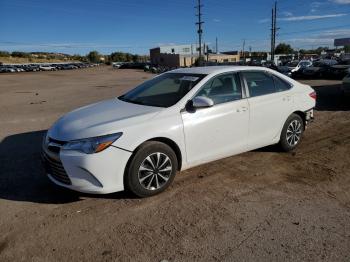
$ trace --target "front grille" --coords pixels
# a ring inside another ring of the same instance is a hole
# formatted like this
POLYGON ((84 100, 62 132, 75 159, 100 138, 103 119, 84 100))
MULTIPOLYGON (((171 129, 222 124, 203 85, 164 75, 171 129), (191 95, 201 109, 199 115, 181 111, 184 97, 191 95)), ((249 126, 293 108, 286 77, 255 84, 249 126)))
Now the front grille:
POLYGON ((71 185, 71 181, 66 172, 61 162, 61 161, 54 159, 47 154, 48 153, 43 152, 43 160, 46 171, 49 174, 57 181, 67 185, 71 185))
POLYGON ((49 137, 48 139, 50 143, 51 142, 52 142, 59 145, 64 145, 66 142, 54 139, 49 137))
POLYGON ((59 154, 61 148, 66 142, 61 141, 50 138, 48 138, 48 150, 54 153, 59 154))

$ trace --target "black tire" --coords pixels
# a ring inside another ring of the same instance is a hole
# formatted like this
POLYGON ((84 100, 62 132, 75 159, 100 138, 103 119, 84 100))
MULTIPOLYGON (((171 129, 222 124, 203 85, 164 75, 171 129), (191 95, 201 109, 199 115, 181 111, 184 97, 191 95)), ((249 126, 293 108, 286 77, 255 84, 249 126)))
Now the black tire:
POLYGON ((155 195, 165 190, 172 182, 176 174, 178 167, 178 161, 175 152, 167 145, 163 143, 155 141, 148 141, 139 147, 131 160, 126 171, 124 182, 127 190, 131 191, 134 194, 139 197, 147 197, 155 195), (169 169, 169 170, 163 172, 160 168, 169 169), (151 162, 145 159, 150 156, 151 162), (143 168, 147 168, 147 170, 141 170, 141 164, 143 168), (153 168, 152 164, 157 167, 153 168), (165 160, 167 156, 169 160, 165 160), (149 171, 148 169, 152 169, 153 171, 149 171), (158 162, 157 159, 161 159, 158 162), (163 162, 164 166, 161 166, 163 162))
POLYGON ((293 114, 288 117, 288 118, 285 123, 281 133, 279 145, 283 151, 288 152, 293 150, 300 144, 304 130, 304 122, 302 118, 298 115, 297 114, 293 114), (298 127, 293 132, 293 126, 298 127), (290 135, 294 136, 295 137, 290 137, 290 135))

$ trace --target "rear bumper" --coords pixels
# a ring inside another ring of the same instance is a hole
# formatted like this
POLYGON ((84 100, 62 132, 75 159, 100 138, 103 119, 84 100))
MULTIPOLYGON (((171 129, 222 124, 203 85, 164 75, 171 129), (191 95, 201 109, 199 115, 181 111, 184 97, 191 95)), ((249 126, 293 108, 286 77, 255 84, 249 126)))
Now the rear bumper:
POLYGON ((305 126, 307 126, 314 121, 314 109, 312 109, 314 108, 310 109, 304 112, 305 114, 305 126))
POLYGON ((58 185, 73 190, 85 193, 100 194, 104 194, 116 192, 124 190, 124 171, 128 161, 132 153, 112 146, 101 152, 94 154, 86 154, 70 150, 61 150, 56 156, 46 149, 43 152, 46 170, 49 179, 58 185), (59 165, 61 165, 61 170, 59 165))

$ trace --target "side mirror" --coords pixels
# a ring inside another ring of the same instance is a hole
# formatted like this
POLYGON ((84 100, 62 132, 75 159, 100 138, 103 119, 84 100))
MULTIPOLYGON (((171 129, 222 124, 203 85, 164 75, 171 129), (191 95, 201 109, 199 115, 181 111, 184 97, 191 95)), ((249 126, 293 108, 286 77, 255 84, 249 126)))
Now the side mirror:
POLYGON ((197 109, 198 108, 205 108, 212 107, 214 105, 214 101, 211 99, 207 97, 202 96, 198 96, 194 98, 193 97, 192 104, 193 108, 197 109))

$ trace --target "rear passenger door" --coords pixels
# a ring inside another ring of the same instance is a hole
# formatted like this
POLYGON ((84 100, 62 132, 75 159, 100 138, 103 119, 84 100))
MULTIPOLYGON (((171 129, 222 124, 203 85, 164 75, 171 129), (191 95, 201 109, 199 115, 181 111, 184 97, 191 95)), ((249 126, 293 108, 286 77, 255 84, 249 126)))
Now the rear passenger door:
POLYGON ((281 130, 286 120, 291 113, 293 107, 292 104, 293 102, 289 90, 291 87, 287 82, 272 74, 262 71, 244 71, 242 74, 245 83, 248 88, 248 100, 250 111, 250 119, 248 141, 248 148, 251 149, 259 148, 265 146, 278 142, 281 130))

